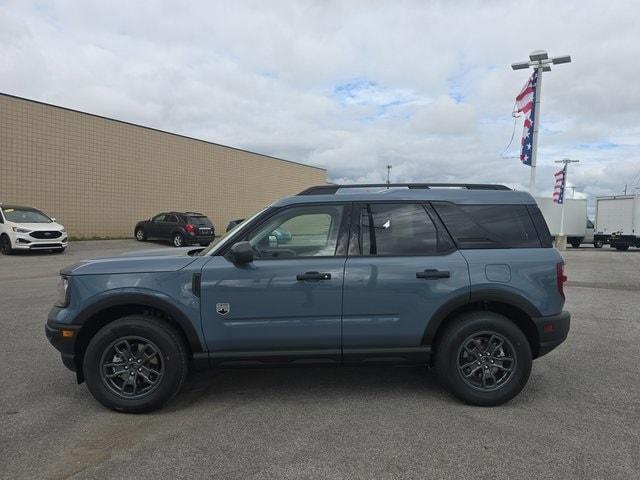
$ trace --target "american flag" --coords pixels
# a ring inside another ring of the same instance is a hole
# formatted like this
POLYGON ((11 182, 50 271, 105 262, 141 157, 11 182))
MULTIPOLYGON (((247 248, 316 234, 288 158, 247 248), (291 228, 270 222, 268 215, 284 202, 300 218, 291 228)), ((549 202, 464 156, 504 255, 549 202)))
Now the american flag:
POLYGON ((566 173, 566 164, 563 169, 559 171, 554 174, 555 182, 554 190, 553 195, 553 202, 559 204, 563 204, 564 198, 565 189, 566 173))
POLYGON ((534 118, 536 114, 535 109, 535 104, 537 92, 538 71, 534 70, 521 92, 517 95, 514 114, 523 114, 525 118, 521 143, 521 152, 520 159, 524 165, 531 166, 531 158, 533 139, 533 132, 534 118))

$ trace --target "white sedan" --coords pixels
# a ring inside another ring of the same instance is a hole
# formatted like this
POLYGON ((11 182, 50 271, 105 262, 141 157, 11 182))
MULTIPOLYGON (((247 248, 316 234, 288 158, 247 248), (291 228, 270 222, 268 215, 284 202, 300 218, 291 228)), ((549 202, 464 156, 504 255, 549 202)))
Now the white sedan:
POLYGON ((68 245, 68 236, 65 228, 52 218, 35 208, 0 204, 0 251, 4 254, 10 254, 17 250, 46 250, 63 252, 68 245))

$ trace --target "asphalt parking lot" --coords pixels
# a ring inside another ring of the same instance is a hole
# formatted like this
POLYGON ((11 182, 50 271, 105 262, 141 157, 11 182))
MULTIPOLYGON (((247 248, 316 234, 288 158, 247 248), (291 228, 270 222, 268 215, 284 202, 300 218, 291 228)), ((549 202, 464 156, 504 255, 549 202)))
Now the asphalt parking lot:
POLYGON ((573 315, 571 335, 564 345, 534 363, 531 379, 522 394, 504 406, 493 408, 468 407, 455 400, 438 387, 433 374, 419 368, 353 368, 245 370, 193 373, 181 395, 160 412, 144 415, 120 415, 104 409, 60 362, 59 356, 44 337, 45 316, 56 297, 57 272, 63 266, 83 259, 145 248, 158 248, 157 244, 139 244, 132 240, 74 242, 64 255, 35 254, 0 257, 0 323, 3 333, 0 342, 0 477, 5 478, 217 478, 228 479, 377 478, 562 478, 596 478, 619 479, 640 478, 640 250, 625 252, 592 248, 570 249, 565 252, 568 273, 567 308, 573 315))

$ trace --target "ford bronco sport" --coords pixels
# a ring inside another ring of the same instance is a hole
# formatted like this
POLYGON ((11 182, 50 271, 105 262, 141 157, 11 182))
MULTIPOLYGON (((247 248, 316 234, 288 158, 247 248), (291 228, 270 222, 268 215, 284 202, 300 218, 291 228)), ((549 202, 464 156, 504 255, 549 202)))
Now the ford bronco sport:
POLYGON ((414 364, 434 367, 440 383, 458 398, 473 405, 500 405, 517 395, 527 383, 533 360, 549 352, 566 339, 571 316, 563 310, 564 261, 554 247, 542 215, 531 195, 498 185, 436 184, 383 185, 319 186, 280 200, 235 227, 219 242, 204 249, 169 249, 83 262, 62 270, 59 301, 50 313, 46 326, 47 338, 61 353, 63 362, 104 406, 121 411, 136 412, 157 409, 179 392, 189 368, 225 368, 237 366, 300 365, 414 364), (291 234, 283 244, 273 232, 279 229, 291 234))

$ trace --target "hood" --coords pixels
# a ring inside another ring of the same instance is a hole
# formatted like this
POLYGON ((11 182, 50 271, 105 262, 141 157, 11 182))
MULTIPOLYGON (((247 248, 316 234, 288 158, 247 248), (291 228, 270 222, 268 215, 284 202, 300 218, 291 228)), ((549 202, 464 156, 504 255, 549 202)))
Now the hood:
POLYGON ((27 229, 33 231, 60 231, 65 228, 57 222, 41 223, 25 223, 7 222, 8 225, 22 228, 27 229))
POLYGON ((120 274, 139 273, 149 273, 177 271, 189 265, 198 257, 189 255, 190 252, 197 251, 200 248, 170 248, 156 249, 140 252, 131 252, 118 256, 97 258, 81 262, 62 269, 61 274, 68 275, 120 274))

